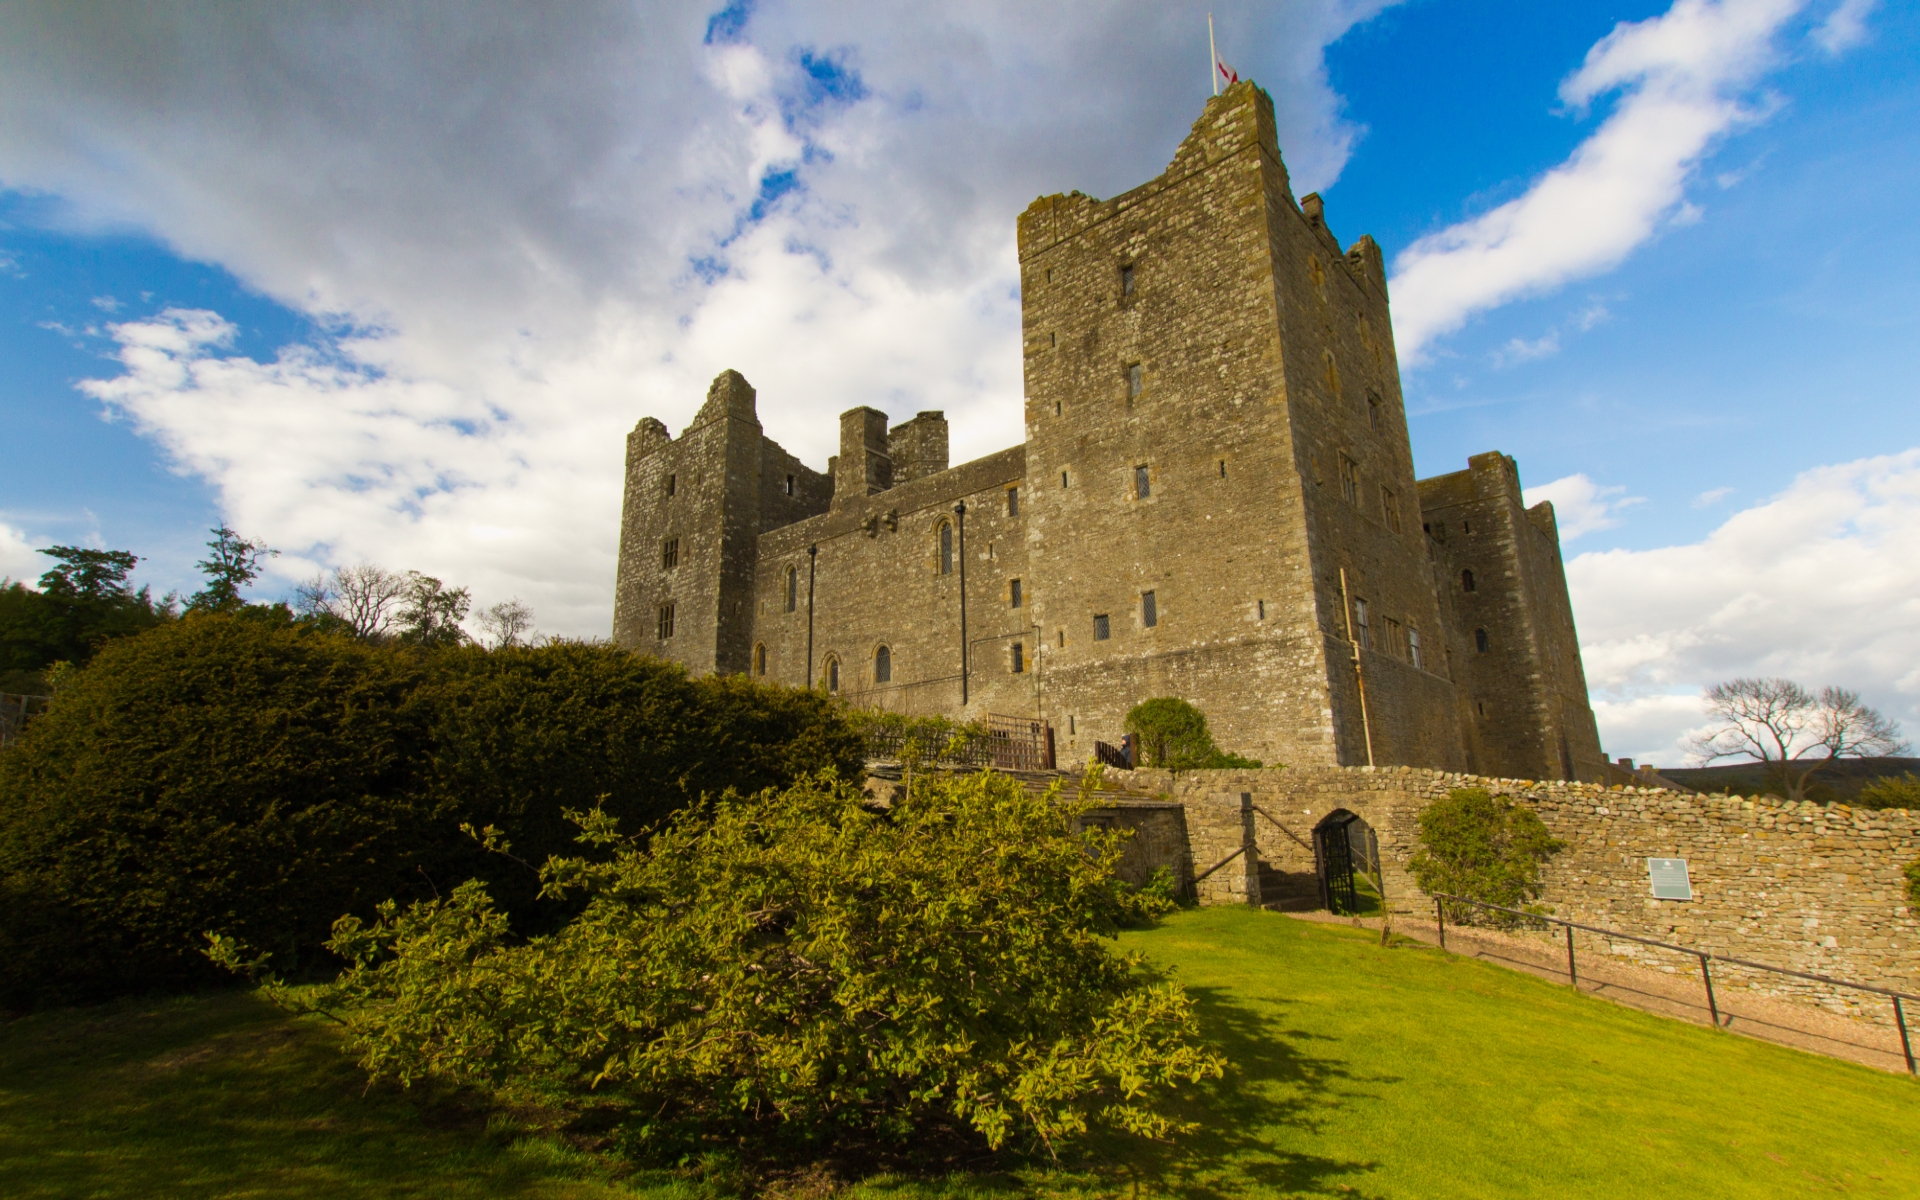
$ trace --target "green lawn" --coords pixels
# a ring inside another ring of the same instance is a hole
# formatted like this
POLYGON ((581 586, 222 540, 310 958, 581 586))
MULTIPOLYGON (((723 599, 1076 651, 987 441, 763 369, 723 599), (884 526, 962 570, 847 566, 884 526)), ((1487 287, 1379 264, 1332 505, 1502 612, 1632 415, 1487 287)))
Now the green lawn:
MULTIPOLYGON (((968 1182, 871 1179, 852 1190, 867 1197, 986 1195, 1512 1197, 1759 1197, 1822 1194, 1920 1196, 1920 1087, 1905 1079, 1627 1010, 1530 977, 1411 945, 1382 949, 1373 934, 1237 908, 1184 912, 1125 941, 1170 967, 1200 1000, 1206 1028, 1233 1063, 1226 1081, 1184 1098, 1201 1131, 1171 1148, 1097 1144, 1067 1169, 968 1182)), ((709 1189, 651 1174, 622 1179, 594 1160, 457 1101, 365 1088, 319 1024, 289 1020, 246 994, 231 993, 41 1015, 0 1027, 0 1180, 8 1197, 568 1197, 708 1195, 709 1189)))

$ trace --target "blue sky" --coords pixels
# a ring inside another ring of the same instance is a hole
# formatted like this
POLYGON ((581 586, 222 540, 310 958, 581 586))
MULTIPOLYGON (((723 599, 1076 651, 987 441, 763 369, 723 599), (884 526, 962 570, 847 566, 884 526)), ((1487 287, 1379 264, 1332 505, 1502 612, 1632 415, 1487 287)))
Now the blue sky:
MULTIPOLYGON (((1067 22, 998 2, 905 13, 874 4, 649 5, 582 0, 538 21, 514 7, 432 3, 308 13, 178 2, 93 26, 58 4, 18 6, 0 47, 0 534, 0 574, 38 575, 33 547, 63 541, 135 550, 155 589, 190 588, 206 527, 222 519, 285 550, 264 593, 321 569, 364 559, 469 583, 482 604, 518 595, 549 632, 600 634, 609 620, 622 434, 645 413, 680 427, 719 368, 737 366, 757 384, 768 431, 818 465, 832 449, 830 415, 852 404, 949 411, 958 455, 986 453, 1020 437, 1013 218, 1034 194, 1075 188, 1110 195, 1157 174, 1205 99, 1205 9, 1119 3, 1083 7, 1067 22)), ((1732 0, 1610 5, 1467 0, 1235 3, 1214 4, 1222 55, 1273 93, 1296 191, 1322 190, 1337 235, 1373 234, 1389 255, 1417 466, 1435 474, 1498 447, 1559 511, 1590 675, 1609 752, 1678 762, 1703 684, 1746 672, 1849 685, 1920 730, 1920 423, 1913 400, 1920 334, 1920 14, 1860 0, 1732 0)))

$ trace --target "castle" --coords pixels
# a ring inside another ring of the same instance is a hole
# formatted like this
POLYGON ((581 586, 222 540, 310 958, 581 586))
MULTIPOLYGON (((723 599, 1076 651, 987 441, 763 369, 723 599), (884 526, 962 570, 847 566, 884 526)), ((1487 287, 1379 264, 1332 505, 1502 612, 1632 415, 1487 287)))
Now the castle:
POLYGON ((748 380, 724 371, 679 439, 648 417, 629 435, 614 625, 618 643, 704 671, 824 688, 859 706, 956 716, 1008 715, 1047 723, 1063 762, 1085 761, 1096 740, 1119 742, 1126 710, 1145 698, 1176 695, 1198 704, 1224 748, 1291 766, 1404 765, 1525 779, 1600 779, 1605 765, 1589 703, 1551 505, 1525 507, 1515 461, 1499 452, 1472 456, 1465 471, 1415 480, 1379 246, 1366 236, 1343 253, 1315 195, 1293 198, 1267 94, 1244 81, 1211 100, 1162 176, 1104 202, 1076 192, 1037 199, 1019 219, 1026 443, 950 468, 944 416, 926 411, 898 425, 865 406, 841 415, 840 453, 818 474, 763 434, 748 380))

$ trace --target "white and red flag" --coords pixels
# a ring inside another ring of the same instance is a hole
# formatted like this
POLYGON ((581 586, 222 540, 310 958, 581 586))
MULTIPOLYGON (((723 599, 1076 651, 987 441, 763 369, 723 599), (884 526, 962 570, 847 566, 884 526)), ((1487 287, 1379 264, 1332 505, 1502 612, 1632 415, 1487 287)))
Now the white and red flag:
POLYGON ((1213 95, 1217 96, 1221 89, 1223 78, 1229 87, 1240 80, 1234 69, 1219 57, 1215 44, 1212 14, 1208 13, 1208 19, 1210 60, 1213 68, 1210 72, 1213 95))

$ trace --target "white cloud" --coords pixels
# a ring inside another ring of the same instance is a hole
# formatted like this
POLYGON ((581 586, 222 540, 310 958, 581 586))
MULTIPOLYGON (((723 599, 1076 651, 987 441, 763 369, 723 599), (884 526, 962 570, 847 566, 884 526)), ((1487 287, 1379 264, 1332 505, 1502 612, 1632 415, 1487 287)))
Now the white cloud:
POLYGON ((1693 507, 1698 508, 1710 507, 1733 493, 1736 489, 1730 486, 1722 486, 1701 492, 1693 500, 1693 507))
POLYGON ((1620 510, 1645 502, 1643 497, 1627 496, 1625 486, 1600 486, 1584 473, 1578 473, 1525 489, 1525 502, 1529 507, 1544 500, 1553 503, 1558 532, 1562 542, 1569 542, 1590 533, 1616 527, 1621 523, 1620 510))
POLYGON ((1636 23, 1623 23, 1591 48, 1582 66, 1563 81, 1559 97, 1577 111, 1620 92, 1615 109, 1566 161, 1536 180, 1524 195, 1491 211, 1417 240, 1396 258, 1392 283, 1395 332, 1403 363, 1418 364, 1432 340, 1459 327, 1477 312, 1612 268, 1669 222, 1698 220, 1700 211, 1686 202, 1684 188, 1700 158, 1727 132, 1764 112, 1742 103, 1742 97, 1774 62, 1774 34, 1807 0, 1677 0, 1667 14, 1636 23))
POLYGON ((1492 354, 1493 365, 1497 368, 1511 364, 1537 360, 1553 356, 1561 350, 1558 331, 1550 331, 1538 339, 1529 341, 1516 337, 1492 354))
POLYGON ((1878 6, 1878 0, 1840 0, 1828 17, 1812 34, 1813 40, 1830 54, 1838 54, 1866 40, 1868 31, 1866 20, 1878 6))
POLYGON ((25 531, 4 520, 0 520, 0 578, 4 578, 31 583, 44 573, 47 560, 37 554, 25 531))
POLYGON ((1713 683, 1744 675, 1785 675, 1812 686, 1835 684, 1857 689, 1912 734, 1920 733, 1920 449, 1806 471, 1776 497, 1736 513, 1700 542, 1649 550, 1615 550, 1582 554, 1566 565, 1588 674, 1607 751, 1680 766, 1687 730, 1700 724, 1698 692, 1713 683))
MULTIPOLYGON (((201 4, 138 7, 102 23, 59 3, 17 6, 0 47, 0 185, 57 195, 76 229, 137 227, 346 333, 260 361, 235 354, 224 315, 178 309, 108 327, 123 372, 88 389, 215 490, 235 527, 288 551, 272 568, 287 578, 362 558, 471 584, 480 605, 517 594, 534 606, 542 630, 598 634, 609 616, 624 434, 642 414, 682 426, 719 369, 738 367, 758 386, 766 431, 818 466, 834 449, 837 412, 865 402, 899 416, 941 407, 953 423, 956 460, 1002 447, 1022 437, 1014 219, 1035 195, 1073 189, 1111 196, 1160 172, 1206 98, 1204 29, 1190 14, 1137 0, 1079 10, 1073 20, 1009 0, 909 9, 875 3, 734 5, 743 18, 708 45, 706 13, 609 1, 538 10, 425 1, 404 8, 201 4)), ((1232 2, 1216 9, 1224 49, 1271 90, 1296 191, 1320 190, 1336 179, 1355 134, 1326 80, 1322 50, 1386 0, 1325 0, 1281 7, 1232 2)))

